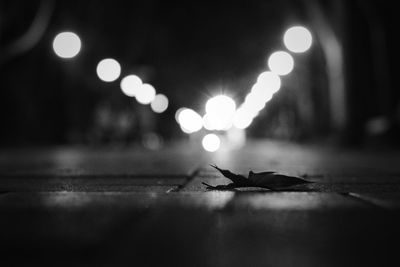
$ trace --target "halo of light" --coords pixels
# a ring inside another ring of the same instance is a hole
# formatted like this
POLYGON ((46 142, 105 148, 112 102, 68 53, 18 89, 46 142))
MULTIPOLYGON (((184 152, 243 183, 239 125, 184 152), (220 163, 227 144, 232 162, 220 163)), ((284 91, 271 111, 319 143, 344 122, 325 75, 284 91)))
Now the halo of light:
POLYGON ((310 32, 307 28, 300 26, 295 26, 290 28, 285 32, 284 37, 284 43, 287 49, 292 52, 297 53, 302 53, 306 51, 311 47, 312 43, 312 36, 310 32))
POLYGON ((178 109, 175 113, 175 119, 177 123, 181 123, 179 121, 179 116, 182 111, 188 108, 182 107, 178 109))
POLYGON ((256 83, 252 88, 250 93, 249 95, 249 99, 250 97, 254 98, 254 101, 262 103, 265 103, 269 101, 272 97, 275 91, 271 88, 266 85, 256 83))
POLYGON ((121 73, 121 67, 117 60, 111 58, 107 58, 100 61, 97 66, 96 71, 98 76, 102 81, 107 82, 112 82, 119 78, 119 77, 121 73))
POLYGON ((161 94, 157 94, 154 99, 150 104, 152 109, 155 113, 163 113, 168 107, 169 102, 167 97, 165 95, 161 94))
POLYGON ((203 122, 202 123, 202 118, 198 113, 191 109, 185 108, 179 113, 178 118, 179 123, 183 131, 187 133, 193 133, 198 131, 202 128, 203 122))
POLYGON ((264 108, 267 101, 263 98, 256 92, 256 93, 253 91, 246 96, 244 104, 247 110, 252 111, 254 111, 251 113, 257 113, 264 108))
POLYGON ((219 130, 227 130, 232 127, 232 120, 236 109, 236 105, 233 99, 227 96, 223 95, 219 95, 209 99, 206 103, 206 108, 205 106, 207 116, 208 124, 212 129, 219 130))
POLYGON ((127 75, 129 76, 125 76, 121 81, 120 86, 122 91, 125 95, 133 98, 140 89, 142 85, 142 81, 138 76, 134 75, 127 75))
POLYGON ((81 49, 81 41, 78 35, 72 32, 61 32, 54 38, 53 45, 53 49, 57 56, 61 57, 66 59, 75 57, 80 51, 81 49))
POLYGON ((257 83, 258 84, 265 90, 266 90, 272 93, 272 94, 276 92, 280 89, 281 85, 281 81, 280 77, 276 74, 270 71, 265 71, 258 76, 257 83))
POLYGON ((209 152, 213 152, 217 151, 220 147, 220 142, 221 144, 220 138, 216 135, 211 133, 204 136, 202 140, 202 145, 205 150, 209 152))
POLYGON ((215 130, 215 127, 216 123, 217 122, 213 121, 213 117, 209 114, 207 113, 203 116, 202 121, 203 119, 203 127, 207 130, 211 130, 209 131, 215 130))
POLYGON ((248 127, 249 127, 252 122, 253 119, 251 114, 247 110, 243 108, 239 108, 236 112, 233 120, 233 124, 236 128, 240 129, 244 129, 248 127))
POLYGON ((225 115, 234 114, 236 107, 236 105, 233 99, 228 96, 224 95, 219 95, 209 99, 206 103, 206 113, 210 114, 221 115, 225 115))
POLYGON ((152 85, 145 83, 144 83, 136 93, 135 95, 136 99, 140 104, 145 104, 143 105, 149 104, 154 100, 156 95, 156 91, 152 85))
POLYGON ((294 67, 294 61, 292 56, 288 53, 284 51, 279 51, 272 53, 268 60, 268 65, 271 71, 276 74, 282 76, 289 74, 292 71, 294 67))

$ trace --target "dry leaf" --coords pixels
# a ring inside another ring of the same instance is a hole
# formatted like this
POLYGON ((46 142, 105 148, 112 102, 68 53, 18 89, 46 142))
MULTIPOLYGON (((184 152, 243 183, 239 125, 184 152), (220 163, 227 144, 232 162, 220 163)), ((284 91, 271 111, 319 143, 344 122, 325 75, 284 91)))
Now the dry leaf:
POLYGON ((221 169, 214 165, 209 165, 216 169, 225 177, 231 180, 232 183, 225 185, 221 185, 213 186, 203 182, 203 184, 207 186, 207 189, 212 189, 223 190, 232 189, 240 187, 260 187, 269 189, 274 190, 280 188, 282 188, 304 183, 310 183, 303 179, 298 177, 288 176, 280 174, 273 172, 265 172, 255 173, 251 170, 247 179, 244 176, 232 173, 228 170, 221 169))

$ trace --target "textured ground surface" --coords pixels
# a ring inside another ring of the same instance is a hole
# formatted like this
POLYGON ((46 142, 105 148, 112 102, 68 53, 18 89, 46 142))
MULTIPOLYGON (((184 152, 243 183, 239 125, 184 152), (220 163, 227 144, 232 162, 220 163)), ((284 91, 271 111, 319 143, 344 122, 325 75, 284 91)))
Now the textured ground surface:
POLYGON ((0 151, 0 266, 38 265, 67 266, 116 266, 121 265, 142 266, 363 266, 385 266, 396 259, 400 233, 400 153, 361 151, 349 151, 264 141, 251 143, 243 149, 207 154, 187 143, 176 144, 157 152, 134 149, 117 150, 103 149, 63 148, 0 151), (283 174, 299 176, 313 183, 292 186, 276 191, 259 188, 245 188, 234 191, 207 191, 201 181, 214 185, 230 182, 209 167, 210 162, 246 175, 249 170, 258 171, 274 170, 283 174))

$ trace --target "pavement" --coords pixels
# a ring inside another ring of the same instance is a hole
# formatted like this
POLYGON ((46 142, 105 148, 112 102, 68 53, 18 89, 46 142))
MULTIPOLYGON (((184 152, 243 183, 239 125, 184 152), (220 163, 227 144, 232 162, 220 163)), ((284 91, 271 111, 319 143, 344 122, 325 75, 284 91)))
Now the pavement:
POLYGON ((189 266, 388 266, 397 261, 398 246, 400 234, 400 152, 347 150, 316 145, 303 145, 272 141, 252 141, 243 148, 221 150, 215 153, 207 153, 188 141, 169 145, 161 150, 153 151, 136 148, 105 148, 63 147, 2 150, 0 154, 0 266, 11 266, 189 266), (281 174, 300 177, 310 182, 273 190, 262 188, 242 188, 224 191, 206 189, 202 181, 215 186, 231 182, 208 165, 213 164, 233 172, 246 174, 250 171, 275 171, 281 174))

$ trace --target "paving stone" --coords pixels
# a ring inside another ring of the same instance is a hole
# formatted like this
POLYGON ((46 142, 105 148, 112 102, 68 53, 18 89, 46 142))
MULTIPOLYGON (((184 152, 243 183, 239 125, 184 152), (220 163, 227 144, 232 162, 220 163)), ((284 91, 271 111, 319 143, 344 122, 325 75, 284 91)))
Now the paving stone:
POLYGON ((211 248, 216 254, 216 266, 352 266, 386 266, 396 261, 395 244, 400 232, 396 225, 399 221, 399 217, 383 212, 366 209, 321 209, 304 212, 304 210, 271 209, 259 211, 240 209, 235 212, 221 214, 219 218, 217 227, 213 229, 211 234, 215 241, 211 248), (385 229, 385 231, 377 231, 377 229, 385 229))
POLYGON ((215 210, 223 209, 234 196, 234 192, 219 191, 184 193, 172 193, 156 192, 151 190, 140 192, 128 192, 126 191, 114 192, 22 192, 6 193, 0 194, 0 210, 13 209, 19 208, 24 209, 36 208, 44 210, 58 208, 67 209, 71 208, 84 209, 94 208, 97 209, 140 209, 174 207, 187 207, 197 209, 215 210))
POLYGON ((208 154, 185 143, 156 152, 133 149, 109 151, 82 148, 0 152, 0 253, 2 266, 48 265, 67 266, 227 266, 232 267, 241 266, 308 266, 393 266, 397 261, 397 244, 400 237, 400 215, 398 211, 400 166, 399 154, 330 150, 319 147, 294 145, 276 142, 250 142, 244 149, 208 154), (278 192, 255 188, 245 188, 235 191, 205 191, 204 182, 216 185, 231 182, 209 167, 209 162, 238 173, 247 174, 249 170, 260 171, 271 170, 290 175, 303 176, 314 183, 294 186, 278 192))
POLYGON ((166 149, 155 151, 149 151, 141 149, 130 148, 122 149, 95 149, 81 147, 69 148, 30 149, 3 151, 0 154, 0 174, 22 174, 26 175, 33 174, 58 176, 69 175, 153 175, 189 175, 201 165, 203 155, 199 153, 189 144, 180 143, 179 145, 171 146, 166 149))
POLYGON ((30 264, 39 263, 48 265, 56 260, 62 265, 73 264, 109 265, 164 266, 308 266, 375 266, 379 263, 385 266, 395 258, 396 247, 391 244, 397 240, 399 217, 394 214, 372 209, 354 209, 333 194, 319 193, 261 193, 257 195, 270 200, 289 199, 289 204, 279 208, 265 200, 246 201, 254 194, 242 193, 236 194, 238 202, 234 204, 236 208, 220 208, 228 203, 232 203, 231 192, 153 194, 124 193, 10 193, 5 201, 14 203, 23 201, 12 209, 4 209, 0 204, 0 213, 8 219, 0 221, 2 240, 0 245, 1 251, 7 253, 2 259, 4 263, 11 258, 14 264, 21 263, 30 264), (216 208, 208 208, 208 201, 196 201, 206 195, 211 196, 205 198, 218 199, 216 208), (320 201, 338 201, 344 209, 337 209, 337 204, 315 205, 315 197, 320 201), (32 205, 38 198, 50 198, 45 205, 32 205), (254 205, 255 201, 262 204, 256 208, 247 209, 245 205, 254 205), (307 210, 298 207, 294 199, 307 206, 307 210), (40 252, 45 252, 45 257, 39 258, 40 252), (18 251, 18 257, 12 252, 18 251), (30 227, 26 227, 28 219, 30 227), (65 262, 59 259, 69 259, 65 262))
POLYGON ((296 185, 282 189, 288 191, 299 191, 303 192, 305 191, 326 192, 331 192, 344 193, 355 192, 359 193, 372 192, 396 192, 400 190, 400 184, 370 183, 311 183, 307 184, 296 185))
POLYGON ((155 176, 146 177, 124 176, 126 177, 116 176, 82 176, 71 177, 34 176, 12 176, 0 177, 0 192, 24 192, 57 191, 80 191, 84 192, 103 191, 147 191, 164 192, 176 189, 181 185, 185 183, 187 179, 186 177, 174 177, 168 176, 164 177, 155 175, 155 176))
POLYGON ((237 209, 243 209, 251 211, 262 210, 316 210, 339 209, 354 209, 373 208, 372 206, 345 196, 335 193, 300 192, 278 192, 268 191, 270 192, 246 193, 241 193, 236 195, 234 201, 230 202, 230 208, 237 209))
POLYGON ((355 193, 351 192, 350 195, 356 198, 375 204, 375 205, 390 209, 400 209, 400 192, 398 191, 394 191, 388 192, 381 191, 377 192, 367 192, 355 193))

